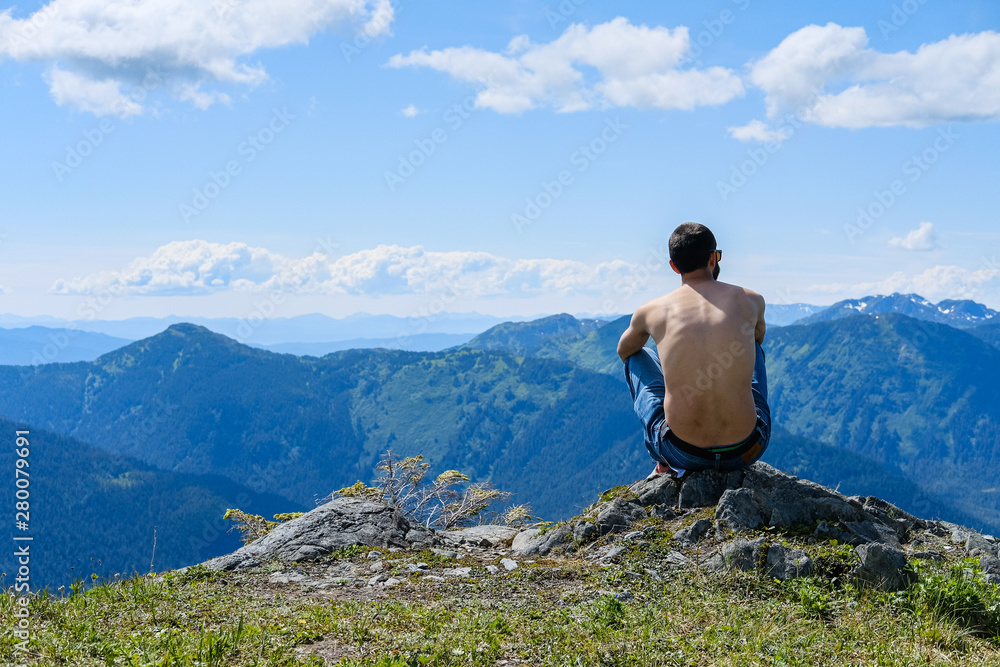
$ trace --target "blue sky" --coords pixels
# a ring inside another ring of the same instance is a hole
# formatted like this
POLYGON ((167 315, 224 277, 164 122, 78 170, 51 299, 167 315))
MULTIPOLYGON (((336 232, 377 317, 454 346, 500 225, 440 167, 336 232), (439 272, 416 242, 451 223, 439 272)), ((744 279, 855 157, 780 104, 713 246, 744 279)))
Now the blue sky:
POLYGON ((671 229, 689 219, 710 225, 725 253, 721 278, 757 289, 772 303, 825 303, 872 293, 914 291, 934 300, 970 297, 1000 309, 1000 240, 994 199, 1000 106, 1000 8, 989 2, 838 3, 833 7, 748 0, 687 3, 517 0, 491 3, 418 2, 414 0, 178 0, 166 9, 116 0, 18 4, 0 15, 0 121, 6 130, 0 150, 0 313, 110 319, 141 315, 348 314, 361 311, 411 316, 443 310, 519 315, 559 312, 621 313, 676 286, 677 278, 661 261, 671 229))

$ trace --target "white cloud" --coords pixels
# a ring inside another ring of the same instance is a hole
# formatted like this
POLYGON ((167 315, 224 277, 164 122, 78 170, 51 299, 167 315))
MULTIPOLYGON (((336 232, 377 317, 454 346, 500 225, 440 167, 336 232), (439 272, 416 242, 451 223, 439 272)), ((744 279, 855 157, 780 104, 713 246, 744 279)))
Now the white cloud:
POLYGON ((744 126, 738 127, 729 127, 728 130, 731 136, 740 141, 756 141, 762 143, 773 142, 780 145, 792 132, 788 129, 770 129, 766 124, 759 120, 754 120, 744 126))
POLYGON ((936 123, 1000 119, 1000 34, 992 31, 955 36, 922 46, 914 52, 883 53, 868 47, 868 38, 863 28, 828 24, 824 26, 807 26, 788 36, 772 51, 751 66, 750 81, 765 92, 768 116, 774 118, 783 112, 794 110, 801 120, 826 126, 851 128, 901 126, 922 127, 936 123))
POLYGON ((373 296, 448 292, 472 296, 520 296, 589 294, 603 294, 623 278, 634 282, 635 266, 621 260, 594 264, 558 259, 510 259, 483 252, 429 252, 420 247, 383 246, 332 259, 318 252, 299 260, 241 243, 222 244, 196 240, 175 242, 162 246, 149 256, 135 259, 122 271, 105 271, 81 277, 56 280, 49 292, 56 294, 100 294, 164 296, 208 294, 228 290, 261 290, 311 294, 340 294, 373 296))
POLYGON ((364 25, 362 30, 367 36, 372 37, 387 35, 391 34, 391 26, 395 17, 395 11, 390 0, 377 0, 371 11, 369 19, 364 25))
POLYGON ((401 114, 405 117, 410 118, 414 117, 420 113, 420 111, 415 105, 411 104, 401 110, 401 114))
POLYGON ((550 107, 564 113, 599 107, 633 107, 689 110, 698 106, 723 104, 744 93, 743 81, 731 70, 721 67, 702 69, 681 69, 682 59, 689 46, 688 28, 682 26, 673 29, 632 25, 627 19, 621 17, 589 29, 581 24, 570 25, 559 38, 547 44, 533 44, 525 34, 512 39, 502 54, 467 46, 431 51, 426 49, 393 56, 388 63, 391 67, 428 67, 448 74, 458 80, 483 86, 477 97, 476 105, 503 113, 516 113, 540 107, 550 107))
POLYGON ((974 270, 951 265, 940 265, 929 268, 917 274, 909 275, 903 272, 897 272, 882 281, 845 284, 812 285, 805 290, 840 296, 844 298, 865 296, 874 294, 905 293, 916 293, 935 302, 945 299, 969 299, 993 302, 1000 291, 1000 267, 985 261, 982 267, 974 270))
POLYGON ((201 90, 203 86, 226 85, 256 86, 268 78, 262 64, 245 60, 261 49, 307 43, 310 37, 341 21, 356 21, 369 36, 388 34, 395 14, 388 0, 185 0, 142 2, 131 0, 55 0, 22 20, 13 18, 11 9, 0 12, 0 59, 49 64, 48 78, 55 101, 99 115, 114 113, 127 116, 141 112, 152 74, 154 86, 202 108, 228 98, 222 92, 201 90), (135 89, 137 94, 122 92, 126 88, 135 89))
POLYGON ((936 249, 938 247, 936 235, 933 230, 933 224, 929 222, 921 222, 918 228, 909 232, 904 237, 891 237, 888 243, 889 247, 912 251, 928 251, 936 249))

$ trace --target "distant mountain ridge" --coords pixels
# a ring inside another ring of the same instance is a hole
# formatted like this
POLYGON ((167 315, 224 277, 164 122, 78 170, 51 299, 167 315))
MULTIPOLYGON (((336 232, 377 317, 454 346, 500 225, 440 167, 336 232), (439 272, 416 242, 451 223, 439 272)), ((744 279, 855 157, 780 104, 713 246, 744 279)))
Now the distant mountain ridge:
POLYGON ((0 328, 0 365, 35 365, 56 362, 92 361, 101 355, 128 344, 133 341, 103 334, 79 330, 46 327, 37 325, 18 328, 0 328))
MULTIPOLYGON (((91 574, 109 578, 116 573, 148 572, 151 562, 156 569, 172 568, 190 564, 199 554, 221 555, 239 546, 238 536, 229 532, 231 524, 221 518, 227 508, 238 507, 270 519, 274 513, 312 509, 312 505, 300 504, 270 493, 259 493, 224 477, 163 471, 135 459, 108 452, 65 436, 0 418, 0 431, 11 435, 17 430, 28 431, 31 499, 29 527, 32 540, 31 582, 34 587, 68 585, 75 579, 89 580, 91 574)), ((0 571, 8 573, 5 585, 11 585, 18 565, 12 548, 0 554, 0 571)), ((15 447, 0 448, 0 464, 8 470, 14 470, 15 447)))
POLYGON ((959 328, 965 328, 983 324, 995 320, 1000 313, 972 300, 944 300, 936 304, 916 294, 906 294, 894 293, 890 295, 876 295, 855 299, 849 299, 838 302, 825 309, 798 320, 794 324, 809 324, 828 321, 856 315, 863 315, 897 313, 917 319, 939 323, 959 328))
MULTIPOLYGON (((539 516, 556 520, 576 512, 592 490, 644 475, 650 463, 623 379, 615 346, 630 316, 603 323, 562 314, 533 321, 498 325, 460 348, 430 353, 355 348, 317 358, 278 354, 246 345, 193 324, 181 324, 87 362, 30 367, 0 366, 0 415, 77 439, 111 455, 132 457, 147 466, 180 475, 215 474, 259 492, 274 493, 300 506, 359 479, 371 480, 374 464, 387 448, 403 455, 423 454, 436 470, 452 468, 515 493, 517 502, 530 502, 539 516)), ((873 493, 921 514, 1000 531, 1000 499, 994 478, 1000 459, 1000 387, 1000 351, 982 341, 1000 322, 989 322, 965 330, 890 312, 771 329, 765 342, 776 429, 764 461, 851 493, 873 493)))

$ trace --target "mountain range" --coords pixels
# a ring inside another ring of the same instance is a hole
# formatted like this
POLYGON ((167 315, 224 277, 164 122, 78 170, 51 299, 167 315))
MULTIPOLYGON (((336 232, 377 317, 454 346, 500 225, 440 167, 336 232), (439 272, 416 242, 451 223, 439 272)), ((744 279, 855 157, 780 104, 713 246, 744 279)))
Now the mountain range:
POLYGON ((868 315, 893 313, 905 315, 916 319, 946 324, 954 327, 965 328, 992 322, 1000 322, 997 318, 1000 313, 972 300, 943 300, 936 304, 916 294, 906 294, 894 293, 890 295, 877 295, 856 299, 843 300, 817 312, 797 320, 794 324, 808 324, 838 319, 855 315, 868 315))
MULTIPOLYGON (((103 577, 179 567, 195 562, 199 554, 209 557, 225 554, 241 545, 237 535, 228 532, 231 526, 221 518, 227 508, 238 507, 270 518, 276 512, 308 510, 314 507, 268 493, 259 493, 222 476, 180 473, 161 470, 132 458, 108 452, 78 440, 0 418, 0 431, 13 440, 15 431, 29 431, 28 479, 29 489, 28 530, 15 533, 21 536, 30 536, 31 580, 34 585, 66 586, 76 578, 103 577)), ((11 585, 18 565, 12 548, 0 552, 0 571, 6 574, 4 585, 11 585)), ((15 468, 15 446, 0 447, 0 465, 10 472, 15 468)), ((10 521, 14 521, 12 494, 10 521)))
MULTIPOLYGON (((311 358, 280 354, 246 345, 197 325, 183 323, 100 356, 96 361, 0 367, 0 416, 47 434, 62 458, 46 464, 56 480, 72 477, 75 452, 86 460, 82 482, 100 491, 86 497, 109 513, 109 521, 51 522, 47 538, 66 556, 57 562, 63 575, 79 545, 99 544, 105 524, 130 537, 101 561, 126 569, 147 559, 147 524, 184 528, 165 519, 184 487, 193 525, 204 525, 242 494, 263 514, 309 507, 335 489, 372 478, 374 465, 388 448, 404 456, 423 454, 434 470, 455 469, 514 493, 514 502, 529 502, 537 515, 552 521, 578 512, 596 490, 645 476, 651 467, 614 348, 630 317, 607 322, 564 315, 497 325, 456 348, 435 352, 356 348, 311 358)), ((847 317, 770 329, 765 343, 775 430, 764 461, 848 493, 879 495, 915 513, 1000 531, 1000 498, 994 472, 1000 450, 998 422, 1000 351, 987 341, 1000 321, 964 329, 892 313, 847 317)), ((174 563, 196 562, 193 550, 161 553, 174 563)), ((50 492, 56 504, 73 508, 74 494, 50 492)))

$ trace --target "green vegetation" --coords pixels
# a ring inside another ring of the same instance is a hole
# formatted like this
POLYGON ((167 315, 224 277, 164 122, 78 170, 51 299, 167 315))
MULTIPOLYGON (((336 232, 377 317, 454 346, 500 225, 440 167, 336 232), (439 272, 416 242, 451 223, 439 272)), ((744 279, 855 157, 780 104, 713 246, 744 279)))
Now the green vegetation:
MULTIPOLYGON (((390 590, 341 586, 324 595, 294 586, 262 583, 273 566, 237 573, 215 573, 199 567, 157 578, 139 576, 58 597, 34 595, 29 603, 33 633, 29 664, 91 666, 118 664, 142 666, 215 665, 233 667, 276 665, 323 665, 323 657, 345 666, 416 665, 492 665, 501 660, 533 665, 918 665, 1000 665, 1000 637, 997 624, 998 589, 970 574, 971 562, 928 564, 920 568, 919 581, 903 593, 877 593, 817 577, 781 583, 758 572, 711 575, 692 567, 669 569, 648 549, 635 548, 620 565, 604 567, 573 559, 545 559, 493 578, 476 566, 471 577, 435 582, 393 568, 406 582, 390 590), (661 572, 663 580, 628 574, 651 567, 661 572)), ((6 593, 0 600, 0 663, 14 661, 13 597, 6 593)), ((425 561, 434 573, 451 563, 427 553, 387 555, 397 563, 425 561)), ((368 563, 362 548, 338 555, 338 562, 368 563)), ((798 545, 816 556, 822 545, 798 545)), ((299 566, 318 571, 323 564, 299 566)))

